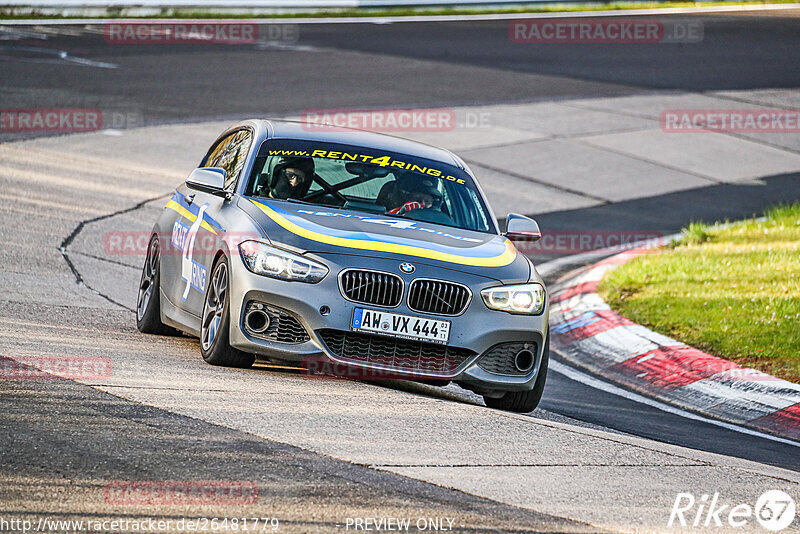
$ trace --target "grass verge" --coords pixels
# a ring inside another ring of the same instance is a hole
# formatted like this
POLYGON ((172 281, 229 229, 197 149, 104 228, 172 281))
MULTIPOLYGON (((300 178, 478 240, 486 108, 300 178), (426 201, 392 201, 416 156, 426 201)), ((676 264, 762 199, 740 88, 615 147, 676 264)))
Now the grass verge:
POLYGON ((794 382, 800 382, 800 203, 773 208, 767 213, 765 221, 748 220, 731 226, 693 224, 683 230, 683 239, 659 253, 644 255, 610 272, 601 283, 599 292, 612 308, 635 322, 707 352, 794 382))
POLYGON ((361 17, 368 18, 441 15, 517 14, 535 13, 584 12, 616 10, 706 7, 738 5, 796 4, 798 0, 729 0, 723 1, 678 2, 674 1, 656 2, 611 2, 603 3, 530 5, 522 7, 498 8, 435 8, 349 9, 331 9, 304 12, 248 13, 233 13, 176 9, 165 9, 156 14, 136 16, 127 15, 125 9, 110 7, 107 14, 100 16, 68 16, 38 12, 34 9, 24 14, 12 9, 0 10, 0 20, 31 19, 51 19, 134 18, 205 19, 275 19, 298 18, 361 17))

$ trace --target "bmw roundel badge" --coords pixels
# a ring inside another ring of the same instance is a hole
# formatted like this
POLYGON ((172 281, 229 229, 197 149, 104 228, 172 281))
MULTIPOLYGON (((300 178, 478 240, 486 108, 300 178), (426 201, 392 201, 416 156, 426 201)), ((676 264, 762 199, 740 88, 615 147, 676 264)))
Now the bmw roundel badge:
POLYGON ((406 262, 405 263, 401 263, 399 267, 402 272, 408 274, 412 274, 415 270, 415 268, 413 264, 406 262))

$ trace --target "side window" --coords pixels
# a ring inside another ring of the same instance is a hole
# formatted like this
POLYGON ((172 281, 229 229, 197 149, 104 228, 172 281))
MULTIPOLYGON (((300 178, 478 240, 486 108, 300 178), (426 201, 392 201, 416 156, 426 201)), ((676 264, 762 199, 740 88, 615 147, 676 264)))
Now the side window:
POLYGON ((452 202, 452 198, 447 187, 442 187, 443 190, 442 211, 445 212, 452 217, 454 217, 454 211, 452 202))
POLYGON ((215 145, 208 155, 205 162, 204 166, 209 167, 219 167, 219 162, 223 154, 229 143, 233 138, 237 134, 231 134, 225 138, 215 145))
POLYGON ((238 178, 245 163, 252 141, 250 132, 246 130, 241 130, 226 137, 212 150, 207 159, 205 165, 209 167, 219 167, 226 170, 226 176, 225 189, 231 189, 238 178))
POLYGON ((478 197, 476 192, 469 188, 469 196, 475 207, 475 211, 480 219, 475 221, 475 226, 473 229, 481 231, 486 231, 490 228, 487 220, 485 216, 485 210, 481 206, 481 202, 478 197))

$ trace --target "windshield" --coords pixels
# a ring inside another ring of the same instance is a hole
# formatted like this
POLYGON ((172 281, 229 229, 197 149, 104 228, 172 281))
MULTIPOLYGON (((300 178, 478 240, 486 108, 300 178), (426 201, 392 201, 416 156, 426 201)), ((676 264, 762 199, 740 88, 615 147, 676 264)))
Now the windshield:
POLYGON ((410 157, 400 154, 344 145, 303 141, 266 141, 260 149, 245 192, 247 196, 276 199, 405 218, 469 230, 494 233, 494 224, 472 178, 461 169, 436 161, 410 157))

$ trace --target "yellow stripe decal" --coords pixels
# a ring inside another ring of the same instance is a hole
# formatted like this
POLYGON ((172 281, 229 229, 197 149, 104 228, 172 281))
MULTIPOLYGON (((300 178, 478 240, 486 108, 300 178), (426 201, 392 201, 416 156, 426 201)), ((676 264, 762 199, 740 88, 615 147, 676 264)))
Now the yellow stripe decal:
MULTIPOLYGON (((186 209, 174 200, 170 200, 165 207, 166 208, 175 211, 193 223, 197 219, 197 215, 193 214, 186 209)), ((204 220, 201 224, 202 228, 217 235, 217 230, 210 225, 204 220)))
POLYGON ((505 238, 505 248, 503 252, 495 257, 481 258, 466 257, 460 255, 413 246, 377 241, 352 239, 326 235, 299 226, 276 212, 268 206, 257 202, 252 202, 258 207, 271 219, 285 229, 301 237, 319 242, 337 246, 366 250, 379 251, 420 257, 457 264, 485 267, 501 267, 512 263, 516 257, 516 249, 509 240, 505 238))

